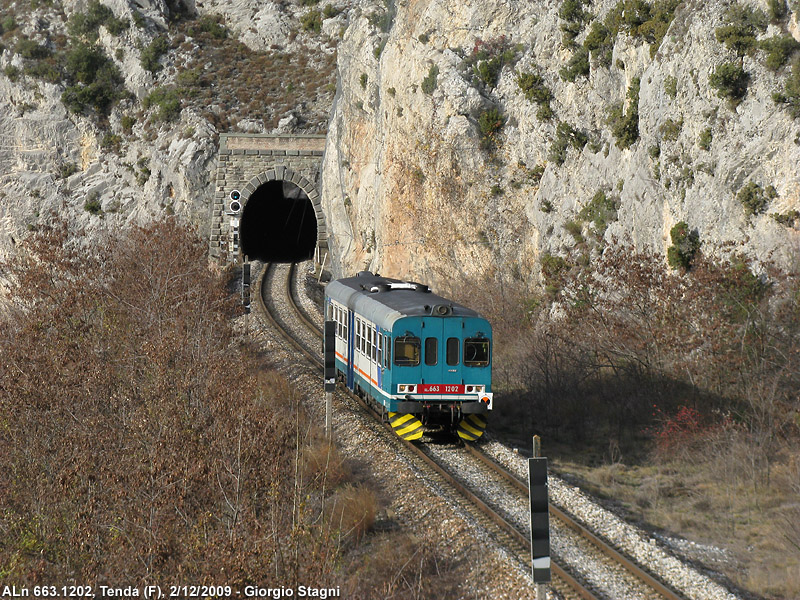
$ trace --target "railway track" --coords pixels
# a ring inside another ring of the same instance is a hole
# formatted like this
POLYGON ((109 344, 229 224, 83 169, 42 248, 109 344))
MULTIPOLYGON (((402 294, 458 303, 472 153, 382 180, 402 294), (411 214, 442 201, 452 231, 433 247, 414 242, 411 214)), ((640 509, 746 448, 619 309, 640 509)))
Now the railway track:
MULTIPOLYGON (((520 514, 520 506, 527 507, 528 485, 475 447, 431 444, 417 446, 396 436, 369 403, 348 391, 348 395, 385 427, 389 439, 422 462, 434 481, 456 491, 464 501, 465 507, 491 535, 497 543, 523 565, 530 565, 530 534, 525 515, 520 514), (463 474, 471 472, 478 473, 471 478, 463 474)), ((563 598, 580 598, 587 600, 610 598, 630 598, 684 600, 682 596, 669 588, 570 516, 551 504, 551 550, 553 554, 551 587, 563 598), (613 577, 605 576, 605 572, 613 573, 613 577)), ((295 266, 267 264, 260 277, 256 303, 266 318, 293 348, 302 354, 322 373, 321 333, 317 318, 301 308, 295 292, 295 266)))

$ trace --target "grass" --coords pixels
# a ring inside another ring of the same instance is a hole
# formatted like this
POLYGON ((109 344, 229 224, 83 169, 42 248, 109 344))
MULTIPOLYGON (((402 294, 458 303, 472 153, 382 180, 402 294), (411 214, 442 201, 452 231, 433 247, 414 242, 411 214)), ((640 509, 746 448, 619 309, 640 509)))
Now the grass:
POLYGON ((725 575, 736 585, 771 598, 796 598, 800 592, 800 554, 787 552, 780 526, 787 509, 797 500, 778 485, 754 489, 750 483, 727 486, 720 483, 714 472, 720 468, 717 461, 693 463, 684 460, 649 465, 647 456, 623 457, 622 462, 611 462, 602 442, 594 452, 584 446, 560 445, 553 449, 546 449, 553 470, 567 477, 587 492, 606 500, 607 506, 652 531, 726 549, 718 561, 707 559, 706 566, 725 575))

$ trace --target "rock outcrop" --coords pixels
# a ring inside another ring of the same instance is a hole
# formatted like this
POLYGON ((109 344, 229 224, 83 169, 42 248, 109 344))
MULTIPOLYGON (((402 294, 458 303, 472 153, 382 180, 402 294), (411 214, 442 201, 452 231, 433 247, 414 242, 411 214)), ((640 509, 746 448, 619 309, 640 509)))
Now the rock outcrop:
MULTIPOLYGON (((323 198, 335 257, 334 270, 346 274, 366 267, 386 274, 442 283, 452 277, 482 278, 500 272, 503 279, 537 280, 542 253, 565 256, 593 245, 596 252, 613 238, 666 254, 672 226, 683 220, 699 234, 704 253, 721 252, 728 242, 749 256, 790 266, 800 253, 800 222, 792 211, 800 210, 800 122, 771 97, 784 89, 789 66, 774 72, 766 68, 763 51, 738 57, 714 36, 731 2, 680 2, 663 39, 654 44, 624 28, 613 38, 610 57, 591 56, 589 74, 564 79, 559 74, 579 52, 594 22, 602 22, 617 5, 617 0, 584 3, 588 13, 571 48, 564 35, 563 2, 413 0, 365 8, 355 14, 339 48, 339 85, 331 120, 323 176, 323 198), (750 77, 746 95, 737 106, 720 97, 708 80, 719 65, 727 61, 741 64, 750 77), (538 74, 552 94, 550 119, 537 117, 541 104, 527 99, 518 80, 519 73, 538 74), (613 108, 618 105, 617 120, 638 108, 638 136, 629 146, 612 132, 613 108), (475 69, 481 50, 505 54, 496 84, 475 69), (751 215, 736 194, 751 181, 767 204, 751 215), (601 190, 608 216, 604 223, 593 223, 591 202, 601 190), (492 114, 505 120, 502 129, 490 136, 492 114), (638 98, 629 99, 638 84, 638 98)), ((759 39, 790 34, 797 38, 797 14, 790 11, 757 33, 759 39)), ((767 2, 745 3, 767 13, 767 2)))

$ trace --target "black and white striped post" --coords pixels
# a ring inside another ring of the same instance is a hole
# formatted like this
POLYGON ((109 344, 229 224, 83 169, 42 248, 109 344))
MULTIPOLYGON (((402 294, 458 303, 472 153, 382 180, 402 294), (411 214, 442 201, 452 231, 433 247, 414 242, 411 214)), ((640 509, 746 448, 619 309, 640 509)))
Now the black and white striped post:
POLYGON ((529 461, 529 487, 532 566, 533 579, 536 586, 536 600, 544 600, 546 596, 546 588, 544 584, 551 581, 550 551, 549 537, 549 508, 547 474, 547 458, 541 456, 541 444, 539 436, 533 436, 533 456, 529 461))

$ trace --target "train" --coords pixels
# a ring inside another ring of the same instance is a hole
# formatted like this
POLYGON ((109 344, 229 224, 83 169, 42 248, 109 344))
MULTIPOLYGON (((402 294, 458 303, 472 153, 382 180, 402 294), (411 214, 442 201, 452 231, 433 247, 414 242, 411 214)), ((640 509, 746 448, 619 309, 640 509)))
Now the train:
POLYGON ((325 287, 325 318, 335 323, 335 365, 337 378, 351 390, 372 402, 401 438, 418 441, 428 431, 454 431, 462 440, 474 442, 483 435, 493 403, 491 380, 492 358, 492 329, 489 321, 471 309, 435 294, 424 284, 383 277, 367 270, 350 277, 333 280, 325 287))

